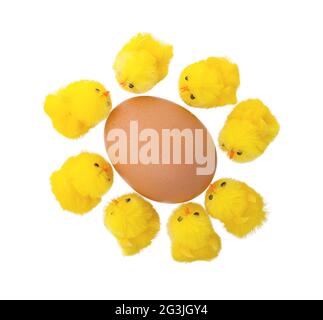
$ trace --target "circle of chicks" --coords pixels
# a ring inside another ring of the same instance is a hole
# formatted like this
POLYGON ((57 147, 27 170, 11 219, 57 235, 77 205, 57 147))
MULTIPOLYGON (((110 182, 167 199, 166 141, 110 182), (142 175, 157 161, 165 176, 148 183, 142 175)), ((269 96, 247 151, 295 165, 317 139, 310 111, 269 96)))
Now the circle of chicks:
MULTIPOLYGON (((228 232, 242 239, 263 225, 266 219, 265 205, 262 196, 245 183, 229 178, 223 178, 211 184, 205 194, 204 207, 196 203, 181 204, 170 216, 168 224, 168 232, 171 242, 171 250, 174 260, 180 262, 209 261, 215 259, 221 251, 221 239, 212 227, 211 218, 221 221, 228 232)), ((67 160, 58 171, 53 173, 50 180, 53 194, 63 209, 81 215, 88 213, 100 203, 102 198, 109 190, 113 183, 113 171, 111 166, 101 155, 84 152, 67 160)), ((51 120, 54 128, 65 137, 72 139, 79 138, 108 117, 112 105, 109 91, 99 82, 84 80, 72 83, 53 94, 48 95, 43 108, 51 120)), ((218 137, 219 146, 231 160, 240 163, 252 161, 262 155, 279 132, 279 124, 267 106, 257 99, 251 99, 239 103, 229 115, 218 137)), ((205 60, 193 63, 184 69, 179 78, 179 95, 188 106, 199 108, 213 108, 237 103, 237 90, 240 84, 239 67, 226 58, 218 57, 210 57, 205 60)), ((129 92, 138 94, 147 92, 166 77, 173 54, 173 47, 158 40, 149 34, 137 34, 117 54, 113 68, 120 87, 129 92)), ((105 209, 104 223, 106 227, 116 239, 125 256, 132 256, 149 246, 160 230, 160 222, 159 215, 151 204, 137 193, 130 193, 113 200, 105 209)))

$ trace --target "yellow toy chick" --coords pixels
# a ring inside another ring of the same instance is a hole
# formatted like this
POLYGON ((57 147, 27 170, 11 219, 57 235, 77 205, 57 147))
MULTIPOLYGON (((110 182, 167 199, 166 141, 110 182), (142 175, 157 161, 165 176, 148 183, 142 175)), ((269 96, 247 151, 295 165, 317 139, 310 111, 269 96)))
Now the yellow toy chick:
POLYGON ((169 220, 168 226, 168 230, 172 243, 172 255, 174 259, 179 262, 191 262, 201 260, 209 261, 217 257, 221 249, 221 239, 215 232, 213 228, 209 217, 202 206, 194 203, 188 203, 182 205, 175 210, 169 220))
POLYGON ((148 91, 154 87, 158 82, 165 78, 168 72, 168 67, 173 54, 173 46, 164 44, 157 40, 150 34, 141 33, 131 39, 122 49, 118 54, 114 63, 114 67, 116 78, 122 88, 133 93, 143 93, 148 91))
POLYGON ((107 228, 114 235, 122 249, 124 255, 129 256, 137 254, 143 249, 150 245, 152 241, 160 230, 160 221, 159 216, 151 204, 135 193, 131 193, 120 197, 112 201, 105 210, 105 224, 107 228))
POLYGON ((53 173, 51 177, 51 184, 53 193, 63 209, 81 215, 87 213, 99 204, 103 195, 110 189, 113 183, 113 172, 109 163, 107 163, 105 159, 96 154, 84 152, 74 157, 69 158, 63 165, 61 169, 53 173))
POLYGON ((234 161, 242 163, 251 161, 262 155, 268 146, 275 138, 278 135, 280 127, 275 117, 271 113, 268 107, 266 107, 260 100, 255 99, 242 102, 237 105, 228 117, 224 126, 219 135, 219 144, 222 150, 226 152, 229 158, 234 161))
POLYGON ((179 91, 182 99, 188 106, 203 108, 209 108, 227 105, 228 104, 235 104, 237 101, 236 93, 240 83, 240 79, 238 67, 225 58, 219 58, 212 57, 192 64, 184 69, 180 76, 179 83, 179 91))
POLYGON ((254 190, 244 183, 231 179, 221 179, 210 186, 206 193, 205 200, 205 205, 208 213, 213 217, 221 221, 224 225, 227 231, 240 238, 244 237, 257 228, 261 226, 266 219, 266 213, 264 209, 264 203, 262 197, 254 190))
POLYGON ((109 92, 105 89, 103 85, 97 82, 84 80, 72 83, 65 88, 59 90, 57 93, 48 95, 45 102, 44 110, 51 119, 54 127, 57 131, 66 137, 73 139, 78 138, 86 133, 107 117, 111 109, 111 101, 109 92))

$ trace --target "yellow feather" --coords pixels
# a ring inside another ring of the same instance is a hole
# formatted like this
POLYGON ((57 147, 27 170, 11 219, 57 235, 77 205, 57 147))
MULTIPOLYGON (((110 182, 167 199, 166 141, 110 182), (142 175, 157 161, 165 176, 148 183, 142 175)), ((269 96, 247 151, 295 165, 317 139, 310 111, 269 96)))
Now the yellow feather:
POLYGON ((191 64, 182 71, 179 81, 179 89, 180 95, 183 101, 190 106, 194 107, 207 108, 222 106, 229 104, 235 104, 237 100, 236 95, 237 90, 240 84, 240 79, 238 67, 225 58, 220 58, 210 57, 210 58, 191 64))
POLYGON ((137 254, 143 249, 150 245, 152 241, 160 230, 160 220, 158 214, 150 203, 135 193, 125 195, 114 200, 105 208, 105 224, 107 228, 114 235, 122 249, 124 255, 128 256, 137 254))
POLYGON ((254 190, 244 183, 231 179, 221 179, 210 186, 206 193, 205 200, 205 206, 209 214, 222 222, 228 231, 238 237, 244 237, 262 225, 266 219, 266 214, 262 197, 254 190))
POLYGON ((228 153, 233 161, 240 162, 247 162, 255 159, 265 152, 268 146, 275 138, 279 132, 279 124, 268 108, 260 100, 254 99, 239 103, 229 115, 224 126, 219 135, 219 144, 222 150, 228 153))
POLYGON ((83 81, 75 82, 60 90, 56 94, 52 94, 47 97, 45 102, 44 109, 47 114, 51 119, 54 127, 57 131, 66 137, 74 139, 83 135, 107 117, 111 109, 111 101, 110 96, 102 84, 94 81, 87 81, 83 81))
POLYGON ((69 158, 63 165, 61 169, 53 173, 51 177, 51 184, 53 193, 63 209, 78 214, 84 214, 90 211, 100 203, 102 197, 111 187, 113 183, 113 172, 111 166, 99 155, 87 153, 82 153, 78 156, 69 158))
POLYGON ((201 260, 209 261, 217 257, 221 249, 221 240, 214 230, 207 214, 201 205, 193 203, 188 203, 182 205, 176 209, 170 218, 168 224, 168 232, 172 242, 172 254, 175 261, 182 262, 191 262, 201 260))
POLYGON ((155 39, 152 35, 143 33, 145 34, 139 34, 131 39, 121 50, 118 54, 115 61, 114 66, 117 81, 118 81, 122 88, 133 93, 143 93, 148 91, 156 85, 160 81, 165 78, 168 72, 168 67, 173 54, 173 48, 171 45, 167 45, 155 39))

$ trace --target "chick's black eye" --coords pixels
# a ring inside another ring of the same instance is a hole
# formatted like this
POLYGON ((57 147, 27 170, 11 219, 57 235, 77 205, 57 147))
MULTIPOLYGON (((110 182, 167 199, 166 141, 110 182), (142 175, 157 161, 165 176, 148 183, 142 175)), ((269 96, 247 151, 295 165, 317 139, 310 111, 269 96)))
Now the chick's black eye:
POLYGON ((191 93, 190 97, 193 101, 196 97, 192 94, 191 93))
POLYGON ((195 216, 199 216, 200 215, 199 212, 195 212, 194 215, 195 216))
POLYGON ((242 151, 237 151, 237 155, 241 156, 243 153, 242 151))
POLYGON ((95 92, 99 92, 97 93, 101 92, 100 89, 96 88, 95 90, 97 91, 95 92))
POLYGON ((209 200, 213 200, 213 195, 211 195, 213 194, 209 195, 209 198, 208 196, 209 200))
POLYGON ((99 167, 99 164, 97 163, 94 164, 95 167, 99 167))
POLYGON ((128 198, 125 200, 127 204, 128 203, 131 201, 131 198, 128 198))
POLYGON ((177 221, 180 222, 184 221, 183 220, 183 217, 179 216, 181 217, 178 217, 177 221))
POLYGON ((226 182, 222 182, 220 186, 223 187, 225 187, 227 183, 226 182))
POLYGON ((185 80, 188 81, 189 79, 188 75, 187 77, 186 75, 185 80))
POLYGON ((129 89, 130 87, 131 89, 135 87, 134 86, 131 82, 129 85, 129 89))

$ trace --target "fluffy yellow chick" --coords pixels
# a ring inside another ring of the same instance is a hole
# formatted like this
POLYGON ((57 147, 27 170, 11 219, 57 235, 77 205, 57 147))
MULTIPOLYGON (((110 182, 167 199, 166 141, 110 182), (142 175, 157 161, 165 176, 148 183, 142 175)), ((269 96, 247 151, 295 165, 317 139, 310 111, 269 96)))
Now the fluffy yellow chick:
POLYGON ((191 262, 201 260, 209 261, 217 257, 221 249, 221 239, 215 232, 213 228, 209 217, 202 206, 195 203, 188 203, 182 205, 175 210, 169 220, 168 226, 168 230, 172 243, 172 255, 174 259, 179 262, 191 262))
POLYGON ((137 254, 143 249, 150 245, 152 241, 160 230, 160 221, 159 216, 151 204, 140 196, 134 193, 130 194, 127 194, 112 201, 105 209, 105 224, 107 228, 116 238, 125 256, 129 256, 137 254))
POLYGON ((240 83, 240 79, 238 67, 225 58, 219 58, 211 57, 209 58, 192 64, 184 69, 180 76, 179 83, 179 89, 180 95, 183 101, 190 106, 202 108, 209 108, 227 105, 228 104, 235 104, 237 101, 236 93, 240 83))
POLYGON ((113 183, 113 171, 109 163, 107 163, 105 159, 96 154, 84 152, 74 157, 69 158, 63 165, 61 169, 53 173, 51 177, 51 184, 53 193, 63 209, 80 215, 87 213, 100 203, 102 197, 111 187, 113 183))
POLYGON ((275 138, 278 135, 280 127, 275 117, 271 113, 268 107, 265 106, 260 100, 252 99, 239 103, 234 109, 228 117, 224 126, 219 135, 219 144, 221 149, 227 153, 228 157, 234 161, 242 163, 251 161, 262 155, 268 146, 275 138))
POLYGON ((220 220, 224 225, 227 231, 240 238, 244 237, 257 228, 261 226, 266 219, 266 213, 264 209, 264 203, 262 197, 254 190, 244 183, 231 179, 221 179, 210 186, 206 193, 205 200, 205 205, 208 213, 213 217, 220 220))
POLYGON ((107 117, 111 109, 111 101, 109 92, 105 89, 103 85, 97 82, 84 80, 82 81, 72 83, 65 88, 59 90, 57 93, 48 95, 46 99, 44 109, 50 118, 55 129, 65 137, 74 139, 78 138, 86 133, 107 117))
POLYGON ((173 47, 170 45, 164 44, 157 40, 151 34, 144 34, 140 33, 129 41, 120 51, 117 56, 114 64, 114 68, 117 80, 122 88, 133 93, 143 93, 148 91, 154 87, 158 82, 165 78, 168 72, 168 67, 173 54, 173 47))

